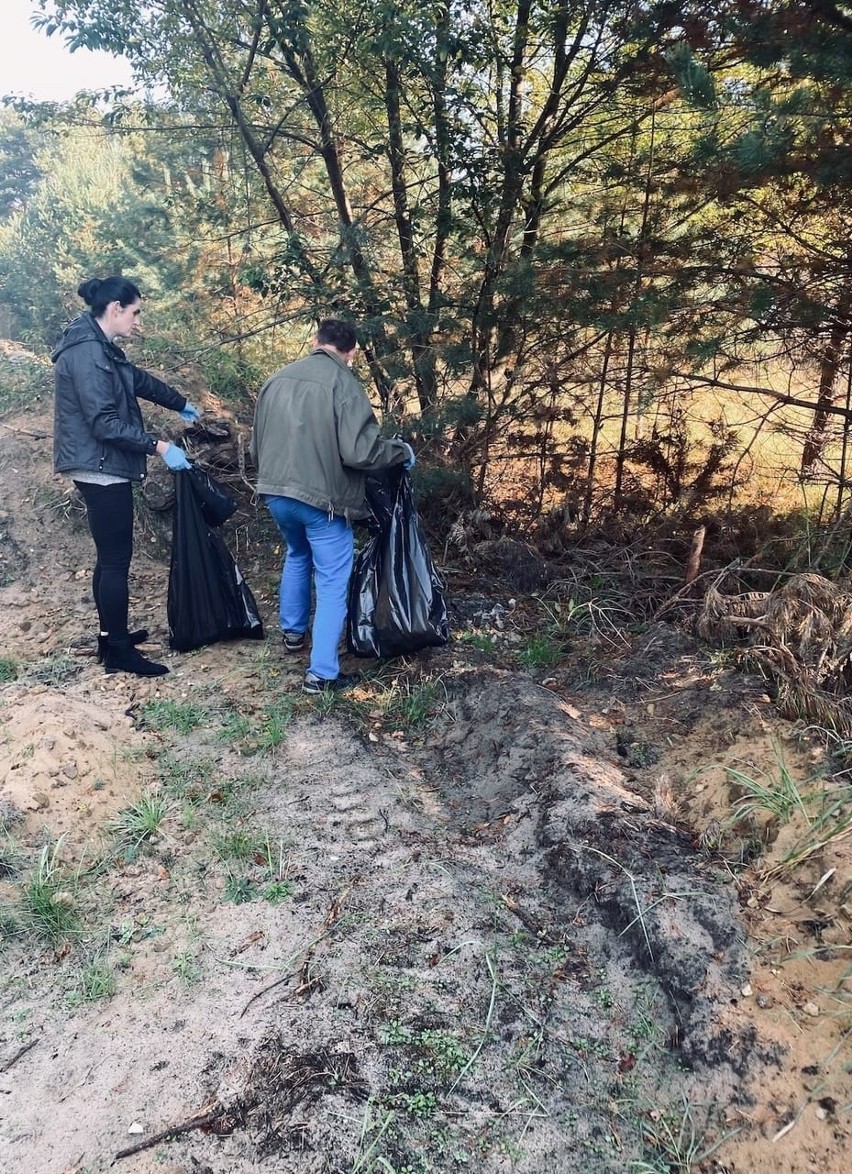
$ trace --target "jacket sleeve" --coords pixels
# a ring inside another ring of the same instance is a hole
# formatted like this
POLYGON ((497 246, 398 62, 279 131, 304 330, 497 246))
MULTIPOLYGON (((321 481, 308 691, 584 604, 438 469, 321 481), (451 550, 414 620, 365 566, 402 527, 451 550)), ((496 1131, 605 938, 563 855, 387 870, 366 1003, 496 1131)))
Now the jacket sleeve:
POLYGON ((186 398, 164 382, 131 364, 134 384, 134 392, 138 398, 142 398, 178 412, 183 410, 187 402, 186 398))
POLYGON ((93 341, 76 346, 69 358, 69 369, 83 418, 96 439, 128 450, 150 454, 156 449, 156 438, 121 418, 115 394, 115 373, 99 344, 93 341))
POLYGON ((367 396, 352 376, 352 383, 336 401, 335 410, 338 445, 341 462, 348 467, 364 471, 384 468, 404 463, 408 456, 404 442, 400 440, 383 438, 367 396))

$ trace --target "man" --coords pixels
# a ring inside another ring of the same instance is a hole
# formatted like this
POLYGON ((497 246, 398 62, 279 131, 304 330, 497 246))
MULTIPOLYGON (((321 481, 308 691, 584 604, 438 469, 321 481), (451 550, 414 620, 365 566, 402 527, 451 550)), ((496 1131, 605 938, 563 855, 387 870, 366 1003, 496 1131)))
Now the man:
POLYGON ((346 618, 348 585, 353 563, 354 545, 351 521, 366 516, 364 473, 399 464, 414 465, 414 452, 405 441, 384 439, 364 390, 350 370, 358 346, 354 328, 347 322, 329 318, 320 323, 309 355, 280 369, 262 388, 256 404, 251 453, 259 477, 257 486, 285 540, 286 550, 280 586, 279 609, 285 650, 298 652, 304 645, 311 600, 311 580, 314 575, 316 600, 310 663, 304 679, 304 691, 313 694, 350 688, 360 678, 339 672, 338 647, 346 618))

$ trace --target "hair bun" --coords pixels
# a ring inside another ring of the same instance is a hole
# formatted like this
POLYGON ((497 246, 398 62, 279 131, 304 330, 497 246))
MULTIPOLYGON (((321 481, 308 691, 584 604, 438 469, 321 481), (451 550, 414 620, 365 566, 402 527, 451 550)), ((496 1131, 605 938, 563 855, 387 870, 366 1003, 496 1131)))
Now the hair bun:
POLYGON ((101 279, 95 278, 85 280, 80 285, 77 291, 78 295, 84 300, 87 305, 93 305, 98 291, 102 284, 101 279))

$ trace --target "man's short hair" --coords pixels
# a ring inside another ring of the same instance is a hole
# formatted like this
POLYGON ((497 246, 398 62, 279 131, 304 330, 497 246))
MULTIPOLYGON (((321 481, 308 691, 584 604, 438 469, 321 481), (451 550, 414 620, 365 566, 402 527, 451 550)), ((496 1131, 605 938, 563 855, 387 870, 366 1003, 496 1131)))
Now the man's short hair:
POLYGON ((338 319, 330 318, 321 321, 318 326, 316 337, 319 345, 331 346, 343 354, 347 354, 357 346, 357 337, 354 327, 348 322, 338 319))

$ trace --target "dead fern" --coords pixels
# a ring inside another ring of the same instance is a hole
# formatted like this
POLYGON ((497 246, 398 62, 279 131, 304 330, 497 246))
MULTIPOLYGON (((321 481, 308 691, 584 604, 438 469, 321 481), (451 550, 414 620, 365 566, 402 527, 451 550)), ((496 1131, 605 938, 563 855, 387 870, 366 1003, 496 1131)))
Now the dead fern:
POLYGON ((714 584, 707 589, 696 623, 697 633, 710 643, 739 647, 741 660, 776 684, 778 708, 787 716, 814 722, 844 737, 852 737, 852 704, 846 696, 852 684, 852 595, 846 588, 812 572, 794 576, 776 590, 727 596, 714 584))

